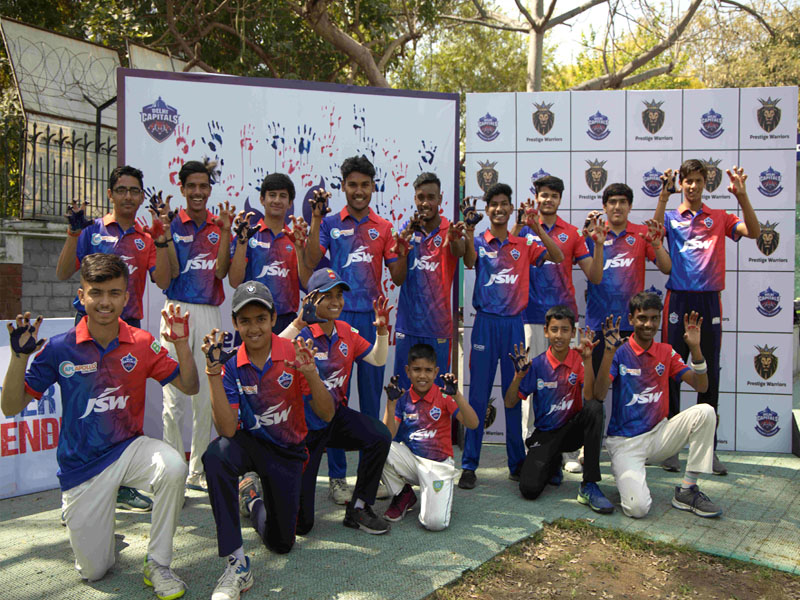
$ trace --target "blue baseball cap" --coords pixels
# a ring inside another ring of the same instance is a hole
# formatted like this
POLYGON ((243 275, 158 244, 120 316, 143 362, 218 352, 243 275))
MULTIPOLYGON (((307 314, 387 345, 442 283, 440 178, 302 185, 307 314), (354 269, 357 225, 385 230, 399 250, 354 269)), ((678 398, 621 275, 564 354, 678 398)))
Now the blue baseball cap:
POLYGON ((326 292, 340 285, 347 291, 351 290, 350 286, 342 279, 339 276, 336 272, 329 268, 323 268, 314 272, 309 278, 307 286, 309 293, 315 291, 322 292, 326 292))

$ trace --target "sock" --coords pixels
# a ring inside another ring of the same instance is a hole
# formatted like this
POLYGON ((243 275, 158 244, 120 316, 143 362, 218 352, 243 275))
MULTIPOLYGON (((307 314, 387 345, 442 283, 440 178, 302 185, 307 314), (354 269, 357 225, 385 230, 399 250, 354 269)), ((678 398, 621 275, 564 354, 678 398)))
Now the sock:
POLYGON ((700 473, 686 470, 681 484, 681 489, 689 489, 692 485, 696 485, 700 473))
POLYGON ((365 504, 364 500, 362 499, 357 499, 354 506, 355 509, 360 509, 364 508, 365 504))
POLYGON ((243 551, 243 546, 241 546, 235 550, 230 556, 234 557, 234 559, 242 564, 246 564, 246 560, 245 555, 243 551))

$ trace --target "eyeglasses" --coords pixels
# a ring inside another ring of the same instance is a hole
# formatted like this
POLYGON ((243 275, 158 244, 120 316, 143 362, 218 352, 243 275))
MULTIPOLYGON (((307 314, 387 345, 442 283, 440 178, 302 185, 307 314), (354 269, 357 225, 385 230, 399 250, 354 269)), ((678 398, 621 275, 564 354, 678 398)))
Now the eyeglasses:
POLYGON ((129 194, 132 196, 137 196, 143 193, 142 189, 138 187, 125 187, 121 186, 113 189, 112 193, 117 196, 123 197, 129 194))

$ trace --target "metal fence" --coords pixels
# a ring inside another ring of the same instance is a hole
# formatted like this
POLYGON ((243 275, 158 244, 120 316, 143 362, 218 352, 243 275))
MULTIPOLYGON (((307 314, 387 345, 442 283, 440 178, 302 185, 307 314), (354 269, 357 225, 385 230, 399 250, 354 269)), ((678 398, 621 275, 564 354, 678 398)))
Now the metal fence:
POLYGON ((20 185, 23 161, 24 135, 25 130, 24 120, 20 117, 0 119, 0 218, 20 216, 20 208, 21 190, 20 185))

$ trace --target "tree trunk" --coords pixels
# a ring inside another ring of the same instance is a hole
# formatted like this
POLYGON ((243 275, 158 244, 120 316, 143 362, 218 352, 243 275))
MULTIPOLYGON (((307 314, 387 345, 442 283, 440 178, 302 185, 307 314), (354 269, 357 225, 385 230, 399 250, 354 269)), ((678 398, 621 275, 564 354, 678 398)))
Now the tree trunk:
MULTIPOLYGON (((543 50, 544 29, 538 30, 532 26, 528 33, 528 53, 527 76, 527 92, 542 91, 543 50)), ((534 15, 537 20, 540 21, 544 18, 543 5, 543 0, 535 0, 534 15)))

